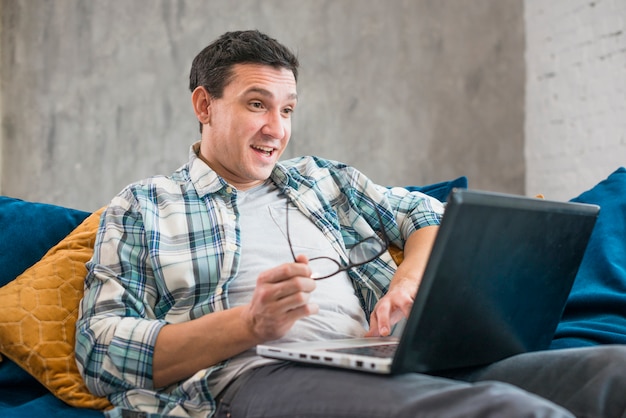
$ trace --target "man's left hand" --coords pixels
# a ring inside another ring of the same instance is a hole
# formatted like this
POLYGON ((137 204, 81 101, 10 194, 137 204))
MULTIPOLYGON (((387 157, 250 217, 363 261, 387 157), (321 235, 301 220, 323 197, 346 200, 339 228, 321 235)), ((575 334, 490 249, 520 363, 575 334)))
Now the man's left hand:
POLYGON ((386 336, 390 335, 392 327, 401 320, 409 315, 414 299, 416 288, 409 289, 409 286, 393 286, 385 296, 379 300, 370 318, 370 329, 365 336, 367 337, 386 336))

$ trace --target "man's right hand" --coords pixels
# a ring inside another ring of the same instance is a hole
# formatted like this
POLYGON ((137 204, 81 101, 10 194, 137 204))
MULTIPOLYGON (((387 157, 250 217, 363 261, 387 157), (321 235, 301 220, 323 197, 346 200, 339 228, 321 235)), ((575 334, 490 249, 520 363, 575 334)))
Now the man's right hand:
POLYGON ((285 264, 264 272, 259 275, 256 288, 253 294, 251 302, 243 309, 242 314, 243 320, 247 323, 252 334, 256 336, 260 342, 264 342, 279 339, 287 332, 298 319, 317 313, 319 309, 318 305, 309 303, 310 294, 316 288, 316 283, 311 277, 311 271, 308 265, 308 259, 303 255, 299 255, 296 259, 296 263, 285 264))
POLYGON ((257 286, 249 304, 211 313, 190 321, 165 325, 158 334, 154 350, 153 365, 154 387, 163 387, 186 378, 200 370, 211 366, 264 342, 274 340, 283 336, 298 319, 318 312, 319 306, 308 303, 310 294, 317 287, 312 277, 306 256, 298 256, 295 263, 287 263, 274 268, 260 274, 257 280, 257 286))

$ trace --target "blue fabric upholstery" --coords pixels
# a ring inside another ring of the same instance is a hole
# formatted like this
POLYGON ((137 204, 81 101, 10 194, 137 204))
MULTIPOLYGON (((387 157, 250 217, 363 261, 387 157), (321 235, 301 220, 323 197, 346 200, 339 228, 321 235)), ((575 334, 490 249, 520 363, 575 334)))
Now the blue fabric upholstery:
POLYGON ((601 208, 600 213, 568 300, 562 320, 558 327, 552 346, 554 348, 562 348, 614 343, 626 345, 626 168, 620 167, 607 178, 571 201, 598 204, 601 208))
POLYGON ((28 202, 5 196, 0 196, 0 287, 11 281, 42 258, 49 249, 60 241, 90 214, 86 212, 48 204, 28 202))
MULTIPOLYGON (((7 284, 43 257, 48 250, 59 242, 83 221, 90 213, 54 205, 29 202, 0 195, 0 286, 7 284)), ((55 418, 104 417, 100 411, 74 408, 59 400, 34 378, 6 357, 0 363, 0 417, 5 418, 40 417, 55 418)))
POLYGON ((10 360, 4 358, 0 366, 0 417, 7 418, 45 417, 50 418, 101 418, 105 415, 99 411, 88 409, 82 409, 71 407, 59 400, 34 378, 10 360))
POLYGON ((423 186, 406 186, 406 189, 413 191, 419 191, 435 198, 442 202, 445 202, 450 192, 455 188, 468 188, 468 180, 466 176, 462 176, 453 180, 441 182, 423 186))

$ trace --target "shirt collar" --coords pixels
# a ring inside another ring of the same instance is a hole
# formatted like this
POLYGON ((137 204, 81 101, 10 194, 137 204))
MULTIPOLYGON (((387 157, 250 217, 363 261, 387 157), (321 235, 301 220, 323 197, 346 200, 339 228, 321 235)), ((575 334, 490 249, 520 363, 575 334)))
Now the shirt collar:
POLYGON ((189 176, 194 187, 200 198, 211 193, 217 193, 226 189, 229 185, 212 169, 198 156, 200 149, 200 140, 191 145, 189 153, 189 160, 188 164, 189 170, 189 176))
MULTIPOLYGON (((189 160, 188 164, 189 170, 189 176, 194 187, 200 198, 208 194, 215 193, 226 193, 230 194, 232 190, 231 186, 222 178, 199 157, 200 147, 201 140, 191 145, 189 152, 189 160)), ((277 163, 269 177, 282 192, 289 187, 298 188, 289 172, 282 164, 277 163)))

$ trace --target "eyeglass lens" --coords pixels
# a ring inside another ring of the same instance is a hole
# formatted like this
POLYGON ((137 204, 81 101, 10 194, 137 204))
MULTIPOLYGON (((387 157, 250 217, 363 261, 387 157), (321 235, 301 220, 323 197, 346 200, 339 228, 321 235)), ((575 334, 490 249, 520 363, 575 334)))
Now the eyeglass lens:
MULTIPOLYGON (((388 247, 387 239, 383 240, 377 236, 371 236, 359 242, 348 251, 348 259, 349 265, 343 266, 337 261, 329 257, 317 257, 309 260, 309 264, 313 272, 312 277, 316 279, 322 279, 330 277, 340 272, 372 261, 386 251, 388 247)), ((286 213, 287 237, 292 255, 295 262, 295 255, 292 246, 290 236, 288 213, 289 213, 288 202, 286 200, 286 213)), ((381 216, 377 209, 375 208, 380 224, 383 237, 385 236, 385 231, 381 216)))

